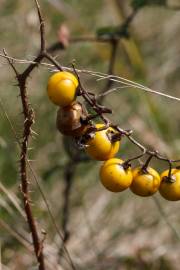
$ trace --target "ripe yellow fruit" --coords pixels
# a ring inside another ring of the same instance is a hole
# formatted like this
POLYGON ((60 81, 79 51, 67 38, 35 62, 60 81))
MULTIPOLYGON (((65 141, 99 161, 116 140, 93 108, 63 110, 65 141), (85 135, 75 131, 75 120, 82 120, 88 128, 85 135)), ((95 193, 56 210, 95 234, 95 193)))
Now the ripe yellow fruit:
MULTIPOLYGON (((110 127, 104 130, 95 132, 95 136, 92 139, 88 140, 87 145, 86 152, 94 159, 103 161, 108 159, 113 158, 118 151, 120 146, 120 142, 119 141, 113 142, 112 143, 111 138, 114 134, 118 133, 112 128, 110 127)), ((100 128, 104 127, 104 124, 96 124, 96 128, 100 128)))
POLYGON ((180 200, 180 170, 178 169, 172 169, 171 174, 171 180, 170 180, 166 177, 168 176, 169 170, 164 171, 161 175, 161 182, 160 186, 159 191, 162 197, 163 197, 167 200, 172 201, 176 201, 180 200))
POLYGON ((88 126, 86 125, 88 124, 83 123, 83 119, 85 120, 87 113, 82 106, 82 104, 78 102, 75 101, 69 105, 65 107, 60 107, 57 113, 56 124, 58 130, 63 134, 69 136, 77 137, 83 135, 88 126))
POLYGON ((76 98, 76 92, 78 85, 78 81, 77 79, 72 73, 64 71, 61 71, 54 74, 50 77, 48 81, 47 92, 50 100, 55 104, 62 107, 67 106, 76 98))
POLYGON ((137 195, 142 196, 144 197, 153 195, 158 189, 160 185, 160 177, 157 171, 150 167, 149 167, 146 169, 147 173, 142 171, 142 168, 138 167, 139 168, 135 168, 132 173, 133 173, 133 179, 132 183, 130 187, 131 191, 137 195))
POLYGON ((100 176, 101 182, 105 188, 112 192, 119 192, 123 191, 129 187, 131 185, 133 177, 131 168, 129 167, 126 169, 121 165, 125 162, 122 160, 117 158, 113 158, 108 160, 102 165, 102 166, 100 170, 100 176))

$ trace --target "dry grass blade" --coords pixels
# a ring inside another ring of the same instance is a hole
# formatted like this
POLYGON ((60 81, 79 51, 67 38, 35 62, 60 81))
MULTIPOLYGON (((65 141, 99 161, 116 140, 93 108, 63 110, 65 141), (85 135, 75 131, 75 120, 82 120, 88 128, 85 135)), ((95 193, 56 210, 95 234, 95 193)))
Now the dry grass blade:
POLYGON ((98 99, 100 97, 103 97, 116 91, 122 89, 129 88, 129 85, 123 85, 125 86, 115 87, 117 88, 112 88, 103 93, 98 95, 98 99))
POLYGON ((33 252, 32 245, 31 243, 17 232, 6 223, 2 220, 0 220, 0 224, 2 228, 3 227, 6 231, 7 230, 9 234, 10 234, 20 242, 28 251, 33 252))
POLYGON ((180 241, 180 235, 176 228, 174 226, 169 220, 159 200, 154 196, 153 198, 152 196, 152 198, 158 209, 160 214, 161 214, 161 216, 164 220, 166 224, 172 232, 175 237, 176 240, 180 241))
MULTIPOLYGON (((94 72, 92 73, 89 71, 92 75, 101 78, 97 80, 103 80, 107 79, 117 83, 119 83, 129 86, 127 87, 132 87, 138 89, 143 90, 143 91, 158 95, 168 98, 173 100, 180 101, 180 98, 172 96, 168 94, 166 94, 162 92, 157 91, 150 88, 142 85, 138 83, 132 81, 119 76, 111 76, 104 74, 94 73, 94 72)), ((112 91, 108 91, 103 94, 105 95, 111 93, 112 91)), ((115 87, 113 91, 116 91, 119 90, 119 87, 116 88, 115 87)))
MULTIPOLYGON (((171 99, 171 100, 180 101, 180 98, 167 94, 166 93, 157 91, 138 83, 132 81, 122 77, 113 75, 109 75, 105 73, 102 73, 94 71, 82 69, 76 69, 78 73, 81 73, 88 74, 95 77, 99 78, 98 81, 101 80, 110 80, 117 83, 120 83, 126 86, 126 88, 133 88, 142 90, 146 92, 158 95, 171 99)), ((12 58, 14 57, 4 56, 4 55, 0 53, 0 56, 4 58, 7 58, 14 61, 15 62, 21 64, 36 64, 36 62, 31 60, 22 59, 12 58)), ((54 65, 49 63, 41 62, 40 65, 44 66, 53 71, 58 71, 54 69, 54 65)), ((103 93, 103 96, 107 95, 122 88, 123 87, 116 87, 118 88, 113 88, 113 90, 112 91, 108 90, 107 92, 103 93)), ((72 68, 66 67, 62 67, 63 69, 72 71, 72 68)))
POLYGON ((3 184, 4 183, 0 182, 0 191, 4 192, 5 194, 8 198, 18 211, 21 215, 24 219, 25 218, 25 214, 22 208, 20 207, 18 199, 15 194, 14 194, 7 189, 3 184))

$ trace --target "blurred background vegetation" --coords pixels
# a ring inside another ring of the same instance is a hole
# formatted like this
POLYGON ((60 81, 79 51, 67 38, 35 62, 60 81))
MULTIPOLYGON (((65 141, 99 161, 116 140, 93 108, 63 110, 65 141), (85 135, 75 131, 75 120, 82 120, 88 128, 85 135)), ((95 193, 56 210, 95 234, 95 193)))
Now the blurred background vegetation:
MULTIPOLYGON (((108 269, 112 270, 119 269, 179 269, 180 256, 179 251, 180 245, 179 226, 180 222, 179 207, 179 202, 168 202, 161 198, 159 194, 148 198, 137 197, 129 191, 118 194, 112 194, 103 188, 99 180, 99 170, 101 162, 92 161, 80 162, 72 168, 72 184, 69 199, 69 208, 63 210, 65 185, 68 178, 67 173, 67 166, 71 166, 71 153, 72 148, 71 141, 63 138, 57 131, 55 127, 56 107, 49 102, 46 93, 46 85, 50 72, 47 67, 42 66, 35 70, 28 83, 29 97, 35 111, 36 117, 34 128, 38 135, 31 142, 32 149, 29 153, 32 160, 32 166, 45 195, 57 224, 60 229, 64 226, 64 213, 68 214, 68 222, 67 226, 70 236, 66 244, 70 255, 77 269, 108 269)), ((160 4, 141 8, 130 26, 130 38, 119 41, 114 68, 115 74, 143 84, 152 88, 179 97, 180 47, 180 11, 164 7, 165 1, 152 1, 160 4)), ((163 154, 176 159, 180 156, 180 107, 177 102, 164 97, 146 93, 141 90, 130 88, 125 88, 108 95, 104 100, 104 104, 113 110, 112 120, 123 128, 133 129, 136 138, 148 147, 156 149, 163 154)), ((1 248, 3 269, 38 269, 29 241, 31 241, 24 215, 23 207, 19 190, 19 180, 18 169, 19 149, 1 105, 0 138, 0 226, 1 248)), ((75 0, 40 0, 45 21, 47 42, 49 46, 57 41, 57 33, 61 24, 65 24, 70 31, 71 37, 94 36, 99 28, 107 26, 119 26, 132 11, 131 1, 115 0, 110 1, 104 0, 79 1, 75 0)), ((37 13, 35 8, 34 1, 12 0, 1 0, 0 18, 1 48, 5 48, 10 55, 16 58, 32 60, 39 47, 39 29, 37 13)), ((63 66, 70 67, 74 59, 78 69, 85 69, 108 73, 111 46, 107 43, 77 42, 69 45, 65 50, 56 51, 54 55, 63 66)), ((34 215, 38 223, 39 230, 44 229, 47 233, 45 244, 45 254, 48 265, 47 269, 71 269, 66 254, 58 255, 62 243, 51 221, 47 209, 31 172, 29 172, 30 184, 34 215)), ((1 58, 0 63, 0 100, 20 138, 23 127, 19 95, 14 76, 5 59, 1 58)), ((102 92, 107 83, 91 75, 80 75, 86 88, 96 93, 102 92)), ((137 154, 137 149, 124 138, 119 156, 126 159, 137 154)), ((168 165, 154 159, 151 164, 160 172, 168 165)), ((178 5, 179 0, 167 2, 171 6, 178 5)), ((15 64, 20 71, 26 64, 15 64)))

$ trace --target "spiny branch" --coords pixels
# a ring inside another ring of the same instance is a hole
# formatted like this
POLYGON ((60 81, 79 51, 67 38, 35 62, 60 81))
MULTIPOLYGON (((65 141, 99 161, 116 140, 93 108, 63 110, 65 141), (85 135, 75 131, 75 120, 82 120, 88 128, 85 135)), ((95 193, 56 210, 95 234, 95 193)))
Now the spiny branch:
MULTIPOLYGON (((21 191, 23 195, 24 207, 30 231, 31 231, 34 249, 35 254, 39 265, 39 270, 45 270, 44 258, 43 251, 43 245, 45 237, 40 241, 35 221, 33 215, 31 207, 31 202, 29 194, 29 183, 27 173, 27 165, 30 166, 28 158, 29 140, 32 130, 31 128, 34 122, 34 114, 32 106, 30 104, 28 96, 26 84, 29 77, 33 70, 40 65, 42 60, 45 58, 49 60, 51 64, 59 70, 63 70, 59 63, 48 53, 46 49, 45 38, 45 28, 44 21, 41 14, 40 7, 38 0, 35 0, 35 2, 38 14, 40 27, 40 50, 34 60, 29 62, 29 64, 25 70, 21 73, 19 73, 14 65, 14 59, 8 56, 4 49, 4 55, 0 55, 6 58, 9 64, 15 73, 19 88, 24 118, 23 128, 22 143, 17 139, 19 145, 21 150, 20 157, 20 165, 21 187, 21 191)), ((75 270, 75 266, 74 266, 69 254, 64 245, 63 247, 70 261, 73 270, 75 270)), ((56 226, 57 231, 62 239, 62 237, 57 227, 56 226)), ((51 216, 53 223, 55 219, 51 216)), ((51 215, 49 208, 48 210, 51 215)))
POLYGON ((40 6, 37 0, 35 0, 35 2, 37 9, 39 20, 40 28, 40 32, 41 44, 40 53, 43 53, 44 52, 46 47, 45 32, 45 26, 44 21, 41 14, 40 7, 40 6))
MULTIPOLYGON (((34 122, 34 114, 32 106, 30 104, 27 91, 26 83, 29 76, 35 67, 40 63, 43 58, 43 51, 45 47, 44 30, 44 24, 42 18, 38 1, 36 0, 36 4, 38 12, 40 23, 40 29, 41 41, 40 52, 34 61, 36 63, 32 63, 21 73, 19 73, 11 60, 7 58, 9 64, 12 68, 16 76, 19 88, 24 118, 22 140, 21 144, 20 163, 21 190, 23 197, 24 207, 30 231, 31 231, 34 249, 35 254, 39 265, 39 270, 45 270, 44 258, 43 251, 43 244, 39 237, 34 217, 32 211, 31 206, 31 202, 29 192, 29 183, 27 173, 27 159, 29 140, 31 133, 31 128, 34 122)), ((4 55, 7 56, 7 54, 4 50, 4 55)))
MULTIPOLYGON (((48 202, 40 184, 37 176, 27 156, 26 158, 27 164, 34 180, 39 190, 43 200, 46 206, 52 223, 59 237, 62 241, 63 244, 63 235, 57 225, 55 218, 52 213, 48 202)), ((14 126, 5 109, 3 103, 1 99, 0 100, 0 105, 4 115, 9 124, 11 130, 16 142, 17 142, 18 145, 20 150, 21 150, 21 143, 19 139, 14 126)), ((76 270, 71 258, 71 257, 65 245, 62 245, 62 249, 67 256, 73 270, 76 270)))
POLYGON ((33 215, 31 207, 28 184, 27 169, 26 159, 28 150, 29 138, 29 137, 31 133, 31 127, 34 121, 34 115, 33 110, 31 106, 28 101, 28 98, 26 86, 26 79, 29 77, 25 77, 22 72, 22 74, 19 74, 19 73, 12 62, 7 58, 9 63, 16 75, 16 79, 17 79, 20 92, 21 101, 22 105, 24 118, 23 131, 23 139, 21 143, 20 164, 21 189, 21 190, 23 197, 24 207, 30 231, 31 231, 33 241, 34 251, 36 255, 38 263, 39 263, 39 270, 44 270, 45 268, 44 261, 43 250, 41 247, 36 225, 33 215))

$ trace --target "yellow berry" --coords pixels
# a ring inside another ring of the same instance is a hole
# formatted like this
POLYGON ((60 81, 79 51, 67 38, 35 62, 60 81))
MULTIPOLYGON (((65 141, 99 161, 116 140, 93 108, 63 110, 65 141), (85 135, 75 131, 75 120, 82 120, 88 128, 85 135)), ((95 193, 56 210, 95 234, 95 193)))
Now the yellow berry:
POLYGON ((130 167, 129 167, 126 169, 124 168, 122 164, 124 163, 123 160, 117 158, 114 158, 107 160, 102 166, 100 170, 100 176, 101 182, 105 188, 112 192, 119 192, 123 191, 129 187, 131 185, 132 181, 132 172, 130 167))
MULTIPOLYGON (((104 130, 95 132, 95 136, 89 140, 88 139, 87 145, 86 152, 94 159, 103 161, 108 159, 113 158, 118 151, 120 146, 120 142, 118 141, 113 142, 111 139, 113 135, 117 133, 113 128, 110 127, 104 130)), ((96 128, 100 128, 104 127, 104 124, 96 124, 96 128)))
POLYGON ((157 171, 156 172, 153 168, 147 167, 149 168, 146 168, 147 173, 143 171, 142 168, 138 167, 133 170, 133 179, 132 183, 130 187, 131 191, 137 195, 142 196, 144 197, 153 195, 158 189, 160 185, 160 177, 157 171))
POLYGON ((48 81, 47 92, 50 100, 55 104, 63 107, 68 105, 73 102, 73 101, 76 97, 76 94, 78 85, 78 81, 77 79, 72 73, 64 71, 61 71, 54 74, 50 77, 48 81))
POLYGON ((180 170, 178 169, 172 169, 171 174, 171 179, 168 179, 169 170, 164 171, 161 175, 161 182, 160 186, 159 191, 162 197, 163 197, 167 200, 172 201, 176 201, 180 200, 180 170))

